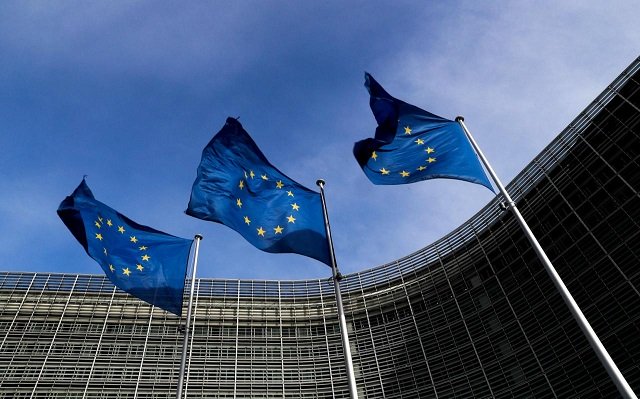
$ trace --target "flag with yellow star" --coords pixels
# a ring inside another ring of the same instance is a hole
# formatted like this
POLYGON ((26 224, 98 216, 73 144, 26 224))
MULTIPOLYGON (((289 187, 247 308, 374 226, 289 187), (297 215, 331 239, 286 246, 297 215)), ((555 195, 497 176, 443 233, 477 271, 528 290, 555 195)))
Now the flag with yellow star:
POLYGON ((412 183, 433 178, 447 178, 463 180, 483 185, 493 191, 491 184, 460 124, 433 114, 397 99, 388 94, 369 73, 365 73, 365 85, 370 95, 370 106, 378 124, 374 138, 369 138, 355 143, 353 151, 356 159, 371 182, 381 185, 390 185, 412 183))
POLYGON ((114 285, 136 297, 153 305, 180 316, 182 311, 184 285, 189 254, 193 239, 189 240, 173 236, 137 223, 95 199, 84 179, 74 192, 63 200, 56 212, 90 257, 97 262, 114 285))
POLYGON ((325 230, 320 194, 299 184, 272 166, 236 118, 228 118, 224 126, 212 139, 204 149, 186 213, 194 217, 223 224, 235 230, 258 249, 273 253, 295 253, 310 257, 331 266, 328 242, 325 230))

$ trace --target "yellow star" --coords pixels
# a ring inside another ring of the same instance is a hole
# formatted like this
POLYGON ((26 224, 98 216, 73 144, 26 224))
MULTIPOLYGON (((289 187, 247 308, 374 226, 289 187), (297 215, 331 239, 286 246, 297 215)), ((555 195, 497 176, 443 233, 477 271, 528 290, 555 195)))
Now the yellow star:
POLYGON ((242 190, 244 187, 244 181, 242 180, 240 180, 238 187, 242 190))
POLYGON ((417 143, 419 145, 425 144, 423 143, 425 142, 421 139, 417 139, 416 141, 415 139, 415 143, 417 143))
POLYGON ((412 131, 410 127, 409 126, 405 126, 404 129, 406 135, 410 135, 412 131))
POLYGON ((300 206, 296 204, 298 203, 294 203, 290 205, 293 207, 292 208, 296 211, 298 211, 300 207, 298 207, 300 206))
POLYGON ((136 267, 139 271, 143 271, 144 268, 141 264, 137 264, 136 267))
POLYGON ((264 237, 266 231, 261 228, 263 227, 259 227, 257 230, 258 235, 264 237))
POLYGON ((118 233, 119 231, 122 235, 125 231, 125 230, 123 226, 118 226, 118 233))
POLYGON ((99 222, 102 223, 103 222, 103 218, 102 217, 98 217, 99 222))
POLYGON ((403 177, 407 177, 411 174, 409 172, 402 170, 404 171, 400 172, 401 176, 403 177))
POLYGON ((96 237, 95 238, 101 241, 103 240, 103 238, 101 234, 100 233, 96 233, 96 237))
POLYGON ((285 185, 281 182, 283 181, 280 181, 276 182, 276 186, 279 190, 280 189, 285 185))
POLYGON ((128 276, 129 276, 131 272, 130 272, 129 268, 124 268, 123 270, 123 274, 127 275, 128 276))
POLYGON ((111 271, 112 272, 116 271, 115 270, 114 266, 111 264, 110 263, 109 268, 111 271))
POLYGON ((283 228, 278 225, 274 228, 275 234, 282 234, 283 228))
POLYGON ((103 253, 106 255, 108 255, 108 252, 106 248, 103 248, 103 253))
POLYGON ((262 174, 264 175, 261 175, 261 178, 266 181, 268 180, 268 178, 266 174, 262 174))
POLYGON ((433 153, 436 150, 432 149, 434 148, 428 147, 427 148, 425 151, 429 154, 433 153))
POLYGON ((107 221, 107 224, 110 228, 113 224, 112 222, 109 218, 107 221))
POLYGON ((150 256, 146 254, 142 256, 142 260, 145 261, 149 261, 150 257, 150 256))
POLYGON ((144 251, 148 249, 146 246, 141 246, 140 245, 139 250, 144 251))
POLYGON ((436 158, 429 157, 427 160, 430 164, 431 163, 436 162, 436 158))
POLYGON ((296 220, 293 216, 294 215, 289 215, 291 216, 287 217, 288 221, 288 223, 295 223, 295 219, 296 220))
POLYGON ((381 168, 383 169, 380 169, 380 171, 382 174, 383 175, 388 175, 390 173, 388 169, 387 171, 385 168, 381 168))
POLYGON ((242 205, 241 199, 238 198, 236 202, 237 204, 237 206, 241 208, 243 204, 242 205))
POLYGON ((375 160, 373 161, 377 161, 377 158, 378 156, 375 151, 373 151, 371 157, 373 159, 375 160))
POLYGON ((250 225, 251 221, 250 220, 247 216, 244 216, 244 222, 248 225, 250 225))
POLYGON ((287 191, 287 195, 291 197, 294 197, 294 195, 292 191, 287 191))
POLYGON ((250 173, 249 175, 251 178, 252 180, 255 176, 255 173, 251 170, 250 169, 250 173))
POLYGON ((248 175, 246 171, 242 171, 244 172, 245 179, 249 178, 248 177, 248 175))
POLYGON ((99 222, 97 221, 94 223, 97 228, 101 228, 101 226, 99 222))
POLYGON ((426 169, 426 168, 425 166, 421 166, 417 168, 418 171, 422 171, 426 169))
POLYGON ((137 243, 138 239, 134 236, 130 236, 130 242, 137 243))

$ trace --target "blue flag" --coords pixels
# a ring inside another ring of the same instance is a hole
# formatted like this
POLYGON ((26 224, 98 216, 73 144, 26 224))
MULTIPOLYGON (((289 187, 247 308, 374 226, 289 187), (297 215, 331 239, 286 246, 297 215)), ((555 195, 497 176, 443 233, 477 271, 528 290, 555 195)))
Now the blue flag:
POLYGON ((84 179, 74 192, 63 200, 56 212, 90 257, 97 261, 113 284, 122 290, 146 302, 180 316, 182 311, 184 283, 188 259, 192 241, 176 237, 137 223, 95 199, 84 179))
POLYGON ((204 149, 186 213, 197 218, 220 223, 232 228, 257 248, 270 253, 295 253, 307 256, 331 265, 320 194, 308 189, 289 178, 269 163, 255 143, 236 118, 228 118, 224 126, 212 139, 204 149))
POLYGON ((358 162, 372 183, 382 185, 405 184, 435 178, 447 178, 463 180, 483 185, 493 191, 491 184, 462 128, 459 123, 438 116, 390 96, 369 74, 365 72, 365 86, 370 94, 370 106, 378 124, 374 138, 369 138, 355 143, 353 151, 358 162))

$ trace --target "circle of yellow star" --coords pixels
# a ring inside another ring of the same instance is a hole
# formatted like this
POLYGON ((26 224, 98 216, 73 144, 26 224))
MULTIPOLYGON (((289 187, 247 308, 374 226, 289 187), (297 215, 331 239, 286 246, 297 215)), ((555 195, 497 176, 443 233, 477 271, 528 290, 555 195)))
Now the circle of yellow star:
POLYGON ((101 226, 99 222, 97 221, 94 223, 97 228, 101 228, 101 226))
POLYGON ((240 180, 238 187, 242 190, 244 187, 244 181, 242 180, 240 180))
POLYGON ((146 254, 142 256, 142 260, 145 261, 149 261, 150 257, 150 256, 146 254))
POLYGON ((111 264, 110 263, 109 268, 111 271, 112 272, 116 271, 115 270, 114 266, 111 264))
POLYGON ((95 238, 101 241, 103 240, 103 238, 101 234, 100 233, 96 233, 96 237, 95 238))
POLYGON ((375 160, 373 161, 377 161, 377 157, 378 157, 377 153, 374 151, 373 150, 371 157, 373 159, 375 160))
POLYGON ((404 133, 408 135, 410 135, 412 131, 410 127, 409 126, 405 126, 404 129, 404 133))
POLYGON ((246 216, 244 216, 244 221, 248 226, 251 222, 250 219, 246 216))
POLYGON ((118 226, 118 232, 121 232, 119 233, 124 234, 125 230, 123 226, 118 226))
POLYGON ((436 162, 436 158, 429 157, 427 160, 430 164, 431 163, 436 162))
POLYGON ((274 228, 275 234, 282 234, 283 228, 278 225, 274 228))
POLYGON ((279 190, 280 189, 285 185, 281 182, 283 181, 280 181, 276 182, 276 186, 279 190))
POLYGON ((294 195, 292 191, 287 191, 287 196, 293 197, 294 195))
POLYGON ((143 271, 144 268, 141 264, 137 264, 136 267, 139 271, 143 271))
POLYGON ((260 227, 257 230, 257 232, 259 236, 263 236, 264 237, 266 231, 260 227))
POLYGON ((407 177, 411 174, 408 172, 403 170, 403 171, 400 172, 401 176, 403 177, 407 177))
POLYGON ((291 205, 293 209, 293 210, 298 211, 300 207, 301 206, 297 205, 297 203, 295 203, 291 204, 291 205))
POLYGON ((113 224, 112 222, 109 218, 107 221, 107 224, 110 228, 113 224))
POLYGON ((123 270, 123 274, 127 275, 128 276, 129 276, 131 272, 130 272, 129 268, 124 268, 123 270))
POLYGON ((130 239, 131 242, 136 243, 137 243, 138 239, 134 236, 131 236, 130 239))
POLYGON ((144 251, 148 249, 146 246, 141 246, 140 245, 139 250, 144 251))
POLYGON ((418 171, 422 171, 426 169, 426 167, 421 165, 421 167, 420 165, 417 169, 418 171))
POLYGON ((428 147, 427 148, 425 151, 429 154, 433 153, 436 150, 432 149, 434 148, 428 147))
POLYGON ((390 173, 388 169, 387 171, 385 168, 381 168, 383 169, 380 169, 380 171, 382 174, 383 175, 388 175, 390 173))
POLYGON ((241 199, 238 198, 236 202, 237 206, 241 208, 243 204, 242 203, 241 199))
POLYGON ((423 143, 425 142, 421 139, 417 139, 416 141, 415 139, 415 143, 417 143, 419 145, 425 144, 423 143))
POLYGON ((292 216, 294 215, 289 215, 291 216, 287 217, 288 221, 288 223, 295 223, 295 219, 296 221, 295 217, 292 216))
POLYGON ((264 175, 261 175, 261 178, 266 181, 268 180, 268 178, 266 174, 262 174, 264 175))

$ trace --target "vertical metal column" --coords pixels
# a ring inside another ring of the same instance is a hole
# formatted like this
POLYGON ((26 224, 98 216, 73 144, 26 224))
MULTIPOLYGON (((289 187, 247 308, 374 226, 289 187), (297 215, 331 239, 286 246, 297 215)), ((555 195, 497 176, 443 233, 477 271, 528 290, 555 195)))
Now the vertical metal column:
POLYGON ((141 360, 138 373, 138 377, 136 383, 134 393, 134 399, 137 399, 139 386, 142 375, 143 370, 143 366, 146 353, 147 345, 150 333, 153 317, 153 312, 155 307, 151 304, 149 319, 146 333, 141 360))
POLYGON ((325 227, 331 257, 334 286, 340 326, 348 380, 350 394, 352 399, 357 399, 358 397, 350 346, 347 328, 339 282, 343 277, 338 271, 331 235, 331 231, 328 216, 324 192, 324 188, 325 180, 319 179, 316 183, 320 188, 321 199, 324 217, 325 227))
MULTIPOLYGON (((189 353, 187 366, 186 379, 184 390, 184 395, 186 398, 188 394, 187 389, 188 391, 189 380, 191 365, 191 356, 193 348, 193 342, 194 334, 192 334, 192 337, 189 343, 189 353)), ((193 316, 194 330, 195 328, 196 319, 197 315, 198 303, 200 288, 200 280, 197 280, 196 285, 197 283, 197 288, 195 292, 196 296, 194 307, 194 314, 193 316)))
POLYGON ((461 115, 455 119, 461 126, 467 137, 506 201, 508 206, 512 211, 517 221, 523 230, 538 257, 579 326, 609 375, 617 387, 619 392, 623 398, 637 398, 635 394, 622 374, 604 347, 568 290, 516 206, 508 193, 477 144, 464 123, 464 119, 461 115))
POLYGON ((190 288, 190 292, 187 311, 186 322, 183 345, 182 350, 182 354, 179 375, 179 379, 176 396, 177 399, 181 399, 182 395, 184 380, 185 368, 189 337, 192 308, 192 303, 195 284, 195 278, 197 270, 197 266, 200 240, 202 240, 203 236, 197 233, 194 238, 195 240, 195 248, 193 262, 193 267, 190 288))

